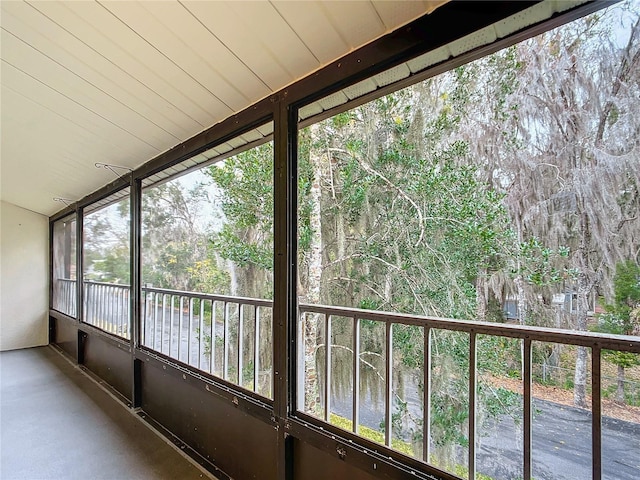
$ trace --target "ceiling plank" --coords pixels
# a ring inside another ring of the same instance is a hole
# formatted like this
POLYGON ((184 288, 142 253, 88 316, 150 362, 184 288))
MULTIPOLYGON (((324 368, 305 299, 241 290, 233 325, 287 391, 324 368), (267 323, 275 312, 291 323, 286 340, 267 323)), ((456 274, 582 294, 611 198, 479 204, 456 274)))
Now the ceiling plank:
MULTIPOLYGON (((201 68, 203 75, 203 82, 215 82, 216 77, 210 77, 209 72, 213 71, 217 77, 234 90, 235 94, 240 94, 242 106, 261 98, 271 93, 270 89, 230 50, 210 31, 204 25, 201 20, 182 3, 168 2, 161 2, 152 5, 142 4, 152 14, 181 42, 186 50, 193 52, 191 71, 197 71, 201 68)), ((239 105, 230 105, 237 110, 239 105)))
POLYGON ((334 27, 327 15, 325 10, 321 8, 319 3, 314 1, 302 2, 283 0, 285 1, 272 1, 274 7, 321 63, 326 64, 336 59, 351 48, 334 27))
MULTIPOLYGON (((344 0, 346 1, 332 2, 329 7, 326 3, 320 3, 322 8, 334 27, 346 41, 352 50, 359 47, 374 39, 379 37, 385 33, 387 29, 371 2, 344 0), (355 17, 359 20, 356 22, 352 21, 355 17)), ((397 5, 404 2, 393 2, 397 5)))
POLYGON ((234 10, 229 2, 213 2, 185 1, 184 4, 193 14, 197 16, 208 29, 215 32, 218 39, 229 49, 234 52, 238 58, 274 92, 292 81, 292 77, 278 58, 273 59, 273 54, 254 34, 245 20, 234 10))
MULTIPOLYGON (((217 72, 213 70, 188 46, 152 14, 143 4, 138 2, 129 1, 127 2, 106 2, 100 3, 141 37, 150 46, 157 51, 155 58, 165 65, 173 64, 168 73, 176 76, 171 81, 181 82, 186 81, 190 84, 190 94, 202 104, 218 110, 217 120, 232 114, 240 105, 246 102, 245 98, 217 72)), ((162 12, 162 3, 151 4, 162 12)), ((175 28, 185 29, 189 26, 181 25, 175 28)), ((162 71, 162 67, 158 66, 159 70, 155 71, 162 71)))
POLYGON ((203 127, 213 124, 222 116, 228 115, 229 109, 220 102, 213 101, 208 93, 203 96, 193 87, 195 82, 139 35, 98 2, 46 2, 31 2, 41 12, 78 38, 99 54, 118 66, 140 82, 146 85, 169 103, 186 114, 203 127))

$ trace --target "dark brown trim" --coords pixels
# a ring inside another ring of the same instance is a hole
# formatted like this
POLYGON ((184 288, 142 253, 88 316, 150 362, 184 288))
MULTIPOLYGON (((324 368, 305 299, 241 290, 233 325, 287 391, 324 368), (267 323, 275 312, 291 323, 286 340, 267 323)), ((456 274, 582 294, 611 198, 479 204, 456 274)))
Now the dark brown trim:
POLYGON ((76 318, 80 323, 84 318, 84 308, 83 310, 84 294, 83 282, 84 280, 84 213, 82 207, 76 204, 76 313, 76 318))
POLYGON ((269 424, 275 424, 272 405, 264 399, 252 397, 251 393, 240 389, 217 378, 198 372, 179 364, 167 361, 149 352, 137 349, 135 353, 136 360, 140 362, 145 366, 149 366, 161 370, 173 378, 181 380, 187 384, 195 386, 224 401, 242 411, 269 424))
MULTIPOLYGON (((142 187, 143 191, 166 183, 195 171, 200 170, 208 166, 222 161, 226 159, 265 144, 273 140, 273 135, 271 134, 262 138, 233 149, 229 151, 187 168, 181 171, 172 174, 162 179, 142 187)), ((191 155, 187 158, 190 158, 194 155, 191 155)))
POLYGON ((181 451, 186 453, 189 457, 205 469, 213 474, 220 480, 234 480, 213 463, 206 459, 195 450, 185 443, 162 425, 143 411, 136 413, 140 419, 146 423, 164 437, 181 451))
POLYGON ((140 407, 142 403, 141 392, 140 365, 135 356, 135 350, 140 342, 141 304, 141 181, 131 178, 130 183, 130 240, 129 244, 130 252, 130 283, 131 287, 130 294, 129 317, 130 345, 132 368, 131 374, 133 375, 131 397, 134 408, 140 407))
MULTIPOLYGON (((414 74, 351 100, 343 104, 327 110, 299 122, 299 128, 303 128, 341 113, 358 107, 383 96, 436 76, 499 51, 512 45, 521 42, 603 8, 603 4, 612 4, 621 0, 614 0, 605 2, 592 2, 584 4, 572 10, 555 15, 549 19, 530 26, 524 29, 490 44, 479 47, 434 65, 414 74)), ((334 93, 339 90, 331 90, 328 94, 334 93)))
POLYGON ((53 309, 54 308, 50 308, 49 312, 49 316, 57 320, 61 320, 69 322, 76 324, 79 324, 78 320, 75 318, 63 313, 53 309))
POLYGON ((86 335, 96 336, 101 338, 105 342, 118 348, 128 353, 131 353, 131 349, 129 341, 126 339, 115 335, 100 329, 90 324, 79 322, 78 325, 78 331, 86 335))
POLYGON ((232 139, 269 122, 272 116, 274 104, 274 96, 262 100, 235 115, 216 124, 146 163, 134 171, 134 178, 143 179, 165 169, 232 139))
POLYGON ((409 478, 436 480, 460 480, 457 476, 450 474, 412 458, 405 456, 380 445, 335 427, 328 428, 315 425, 317 421, 309 416, 309 422, 299 418, 292 418, 287 421, 286 428, 288 434, 325 452, 339 460, 344 461, 377 477, 401 480, 409 478))
POLYGON ((288 342, 290 326, 294 321, 294 312, 290 311, 288 303, 291 297, 291 264, 295 263, 290 256, 296 241, 291 237, 295 231, 295 181, 292 172, 295 161, 292 146, 296 139, 290 134, 292 124, 289 117, 289 110, 284 99, 280 99, 274 117, 274 278, 279 280, 274 282, 273 325, 273 344, 274 414, 279 423, 277 464, 278 478, 284 480, 288 474, 288 444, 284 435, 284 421, 290 410, 290 370, 289 366, 290 350, 288 342))
POLYGON ((535 5, 539 1, 500 2, 452 1, 439 8, 435 12, 423 16, 403 27, 347 55, 285 89, 285 93, 290 103, 300 104, 309 103, 352 84, 370 77, 458 39, 535 5))
MULTIPOLYGON (((95 337, 130 354, 133 383, 131 390, 134 408, 143 405, 141 397, 147 365, 156 376, 156 368, 170 376, 173 385, 185 384, 204 390, 226 409, 230 405, 274 428, 277 432, 277 479, 292 479, 296 439, 374 476, 395 479, 413 478, 453 480, 457 477, 331 425, 295 411, 297 298, 295 286, 297 271, 297 160, 297 112, 299 107, 379 73, 526 9, 539 2, 452 2, 369 44, 209 128, 150 160, 127 176, 115 180, 50 217, 50 234, 52 238, 53 222, 76 212, 77 266, 77 320, 51 310, 51 317, 72 321, 77 328, 78 363, 84 362, 84 341, 95 337), (141 348, 139 342, 141 287, 140 269, 141 181, 159 172, 270 121, 274 121, 274 258, 273 359, 274 402, 267 402, 235 386, 173 360, 141 348), (131 187, 131 303, 132 338, 129 342, 83 322, 83 209, 127 187, 131 187)), ((426 70, 308 120, 304 124, 311 123, 475 59, 604 7, 613 2, 589 2, 502 39, 431 67, 426 70)), ((205 459, 204 465, 210 470, 217 468, 205 459)), ((53 238, 50 239, 50 256, 53 260, 53 238)), ((193 450, 189 454, 196 459, 199 455, 193 450)), ((174 435, 164 431, 168 439, 174 435)))

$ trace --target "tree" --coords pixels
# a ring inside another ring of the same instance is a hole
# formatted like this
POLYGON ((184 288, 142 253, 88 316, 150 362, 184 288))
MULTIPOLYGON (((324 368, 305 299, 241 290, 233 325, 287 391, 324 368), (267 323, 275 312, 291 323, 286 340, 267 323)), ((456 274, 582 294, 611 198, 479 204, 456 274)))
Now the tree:
POLYGON ((208 244, 208 236, 213 226, 211 219, 206 217, 204 212, 215 213, 208 207, 210 203, 204 177, 198 173, 192 173, 187 177, 152 187, 144 191, 142 205, 142 274, 143 282, 157 287, 189 291, 199 291, 209 293, 228 293, 229 285, 228 275, 220 269, 215 253, 210 250, 208 244))
POLYGON ((222 211, 221 227, 210 235, 211 249, 228 262, 227 267, 231 277, 231 294, 267 298, 272 297, 273 273, 273 149, 271 142, 229 158, 206 169, 205 173, 212 181, 212 195, 222 211))
POLYGON ((84 238, 83 244, 84 266, 84 280, 123 284, 130 284, 130 242, 129 219, 129 199, 125 199, 85 215, 83 220, 84 238))
MULTIPOLYGON (((505 199, 519 236, 543 238, 550 248, 569 247, 567 268, 575 273, 575 281, 567 282, 577 294, 577 312, 574 319, 574 328, 586 331, 590 297, 595 290, 610 291, 613 267, 620 259, 637 257, 639 224, 637 214, 640 203, 639 189, 640 181, 637 153, 640 125, 637 114, 638 106, 640 48, 638 11, 614 8, 605 13, 590 16, 516 46, 519 81, 505 99, 507 110, 514 112, 505 121, 520 145, 503 165, 504 175, 510 181, 505 199), (617 17, 631 22, 626 43, 619 40, 620 31, 614 35, 612 26, 617 17)), ((575 404, 585 407, 587 349, 578 348, 575 378, 575 404)))
MULTIPOLYGON (((632 261, 617 263, 614 281, 614 304, 606 306, 607 313, 599 315, 597 324, 593 330, 600 332, 627 335, 640 335, 640 319, 637 312, 640 307, 640 266, 632 261)), ((624 389, 625 385, 625 369, 640 364, 640 356, 634 353, 605 350, 603 356, 617 366, 617 381, 616 402, 625 403, 624 389)))

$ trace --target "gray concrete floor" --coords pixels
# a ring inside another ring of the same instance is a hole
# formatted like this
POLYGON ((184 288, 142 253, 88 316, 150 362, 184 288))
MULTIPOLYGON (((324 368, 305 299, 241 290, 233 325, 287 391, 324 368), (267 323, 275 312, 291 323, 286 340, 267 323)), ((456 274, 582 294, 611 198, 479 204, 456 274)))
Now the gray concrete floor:
POLYGON ((0 478, 4 480, 97 479, 114 480, 137 479, 159 479, 184 480, 213 478, 194 465, 79 369, 50 346, 20 350, 0 352, 0 478))

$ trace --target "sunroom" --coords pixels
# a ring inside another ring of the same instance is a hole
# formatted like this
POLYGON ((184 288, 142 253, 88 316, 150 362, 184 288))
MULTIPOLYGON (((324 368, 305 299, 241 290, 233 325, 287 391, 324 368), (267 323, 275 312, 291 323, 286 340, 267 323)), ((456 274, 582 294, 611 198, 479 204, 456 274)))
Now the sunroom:
MULTIPOLYGON (((55 450, 62 462, 49 469, 15 453, 25 443, 38 442, 39 420, 25 423, 20 403, 39 399, 45 415, 52 401, 46 375, 29 374, 26 368, 71 369, 104 394, 127 418, 197 466, 196 474, 228 479, 422 478, 427 479, 636 478, 640 477, 640 117, 640 10, 636 2, 271 1, 247 2, 2 2, 2 478, 75 478, 73 463, 94 462, 86 450, 102 427, 81 422, 78 440, 84 448, 55 450)), ((130 478, 190 478, 186 470, 132 472, 130 478)), ((130 477, 117 468, 96 478, 130 477)))

